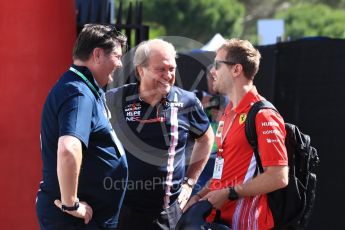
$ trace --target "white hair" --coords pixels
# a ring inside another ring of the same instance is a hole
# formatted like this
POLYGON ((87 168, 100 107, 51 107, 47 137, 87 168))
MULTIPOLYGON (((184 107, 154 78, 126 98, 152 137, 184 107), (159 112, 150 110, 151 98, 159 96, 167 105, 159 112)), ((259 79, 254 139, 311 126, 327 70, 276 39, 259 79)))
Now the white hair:
POLYGON ((136 49, 133 60, 134 66, 135 68, 140 65, 146 67, 148 64, 149 57, 151 52, 153 48, 160 47, 165 48, 168 50, 176 57, 176 51, 173 45, 170 43, 161 39, 151 39, 153 40, 144 41, 140 43, 136 49))

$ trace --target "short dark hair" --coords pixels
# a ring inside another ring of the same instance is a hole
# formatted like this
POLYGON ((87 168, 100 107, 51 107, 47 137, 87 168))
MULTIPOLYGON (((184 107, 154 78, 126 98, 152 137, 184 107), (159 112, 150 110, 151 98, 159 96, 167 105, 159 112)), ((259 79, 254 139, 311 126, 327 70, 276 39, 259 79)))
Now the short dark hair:
POLYGON ((226 61, 237 63, 241 64, 243 67, 243 71, 246 78, 250 80, 253 80, 259 69, 260 62, 261 56, 260 52, 247 40, 243 40, 234 38, 235 39, 226 40, 225 43, 217 50, 225 50, 226 52, 226 61))
POLYGON ((73 51, 73 60, 78 59, 84 61, 88 60, 93 50, 98 47, 104 49, 107 54, 113 51, 114 48, 118 43, 123 49, 126 45, 127 37, 115 29, 117 28, 113 27, 115 26, 96 24, 85 24, 82 30, 79 34, 74 46, 73 51))

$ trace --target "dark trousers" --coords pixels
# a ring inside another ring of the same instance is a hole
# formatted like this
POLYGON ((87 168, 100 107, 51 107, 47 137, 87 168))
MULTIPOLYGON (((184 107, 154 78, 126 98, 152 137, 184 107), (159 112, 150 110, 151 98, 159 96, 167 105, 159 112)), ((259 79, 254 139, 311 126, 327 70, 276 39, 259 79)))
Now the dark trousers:
POLYGON ((99 226, 94 222, 93 221, 89 222, 86 226, 83 222, 77 221, 73 222, 75 223, 53 222, 48 222, 42 223, 40 220, 40 229, 43 230, 108 230, 108 228, 103 228, 99 226))
POLYGON ((175 230, 176 225, 178 221, 182 214, 182 212, 177 202, 176 202, 168 208, 163 210, 154 212, 155 211, 138 211, 137 209, 124 205, 121 210, 118 230, 175 230))
POLYGON ((36 208, 37 215, 40 227, 41 230, 113 230, 116 228, 104 228, 98 225, 95 220, 91 219, 91 220, 88 224, 84 224, 84 219, 73 217, 72 215, 63 212, 53 204, 55 199, 42 192, 39 192, 37 197, 36 208))

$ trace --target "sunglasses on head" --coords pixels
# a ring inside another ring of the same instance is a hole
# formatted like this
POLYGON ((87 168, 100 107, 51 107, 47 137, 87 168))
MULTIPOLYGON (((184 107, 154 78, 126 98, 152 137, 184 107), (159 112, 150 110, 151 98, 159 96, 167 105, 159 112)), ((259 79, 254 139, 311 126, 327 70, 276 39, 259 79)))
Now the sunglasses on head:
POLYGON ((109 27, 110 29, 109 31, 105 33, 103 37, 111 37, 116 38, 120 43, 124 43, 128 40, 127 39, 126 35, 119 31, 116 27, 116 26, 111 25, 107 25, 108 29, 109 27))

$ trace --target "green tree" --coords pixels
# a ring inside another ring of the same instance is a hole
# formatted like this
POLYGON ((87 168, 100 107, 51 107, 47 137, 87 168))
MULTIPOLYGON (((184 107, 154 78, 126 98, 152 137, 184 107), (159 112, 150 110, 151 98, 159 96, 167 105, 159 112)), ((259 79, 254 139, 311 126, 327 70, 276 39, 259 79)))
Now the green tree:
POLYGON ((165 35, 183 36, 202 42, 206 42, 216 33, 220 33, 224 36, 229 37, 239 37, 242 33, 242 21, 245 11, 244 6, 236 0, 219 0, 215 1, 203 0, 150 0, 146 1, 143 1, 144 7, 144 21, 157 23, 164 26, 167 34, 165 35))
POLYGON ((345 10, 335 10, 327 6, 322 4, 318 4, 314 5, 306 3, 303 3, 292 6, 286 10, 276 13, 275 18, 284 19, 285 23, 285 37, 289 37, 294 39, 311 36, 325 36, 335 38, 345 38, 345 10))
POLYGON ((327 5, 331 7, 336 9, 337 8, 345 8, 345 0, 290 0, 291 3, 296 4, 300 3, 317 4, 322 4, 327 5))
POLYGON ((258 40, 257 35, 257 21, 260 19, 273 18, 274 15, 277 10, 285 8, 290 5, 289 1, 283 0, 243 0, 241 1, 244 5, 246 10, 246 14, 244 18, 243 29, 243 33, 242 37, 248 39, 253 42, 258 40))
MULTIPOLYGON (((309 22, 304 20, 310 20, 314 17, 319 17, 321 16, 314 13, 316 11, 314 8, 321 3, 330 7, 335 14, 336 15, 332 15, 327 12, 327 15, 322 15, 325 21, 334 21, 337 16, 336 14, 340 14, 341 19, 342 18, 341 14, 345 14, 341 11, 345 9, 345 0, 273 0, 242 0, 241 3, 243 3, 246 10, 246 14, 244 18, 243 29, 243 33, 242 37, 250 40, 253 42, 257 41, 257 22, 259 19, 272 18, 277 17, 278 13, 280 14, 286 11, 288 11, 291 16, 290 20, 286 22, 286 26, 288 31, 293 30, 299 30, 298 31, 306 29, 310 27, 309 22), (296 15, 291 11, 294 11, 299 4, 307 5, 309 6, 304 8, 304 12, 302 9, 301 18, 300 16, 292 26, 289 22, 296 15), (315 15, 308 18, 303 16, 304 13, 312 15, 315 15), (312 12, 307 12, 309 11, 314 11, 312 12), (290 28, 294 27, 295 29, 290 28)), ((344 37, 337 34, 341 34, 342 22, 341 24, 342 19, 338 20, 334 26, 327 26, 327 28, 324 28, 322 34, 316 34, 317 30, 312 33, 309 28, 307 33, 304 34, 311 34, 308 36, 319 36, 344 37), (337 30, 339 32, 332 33, 337 30)), ((300 37, 305 33, 300 33, 300 35, 296 37, 300 37)), ((290 33, 289 37, 295 37, 290 33)))
MULTIPOLYGON (((257 35, 257 22, 259 19, 272 18, 281 18, 285 20, 285 25, 286 36, 291 37, 293 39, 308 36, 326 36, 340 38, 344 38, 344 34, 345 0, 240 0, 142 0, 144 8, 143 11, 143 17, 144 23, 150 26, 150 38, 161 36, 184 36, 198 41, 202 43, 206 42, 216 33, 220 33, 227 38, 234 37, 239 37, 247 39, 255 44, 258 40, 257 35)), ((136 3, 133 1, 124 1, 124 9, 127 9, 129 2, 136 3)), ((191 48, 187 44, 186 48, 191 48)))

